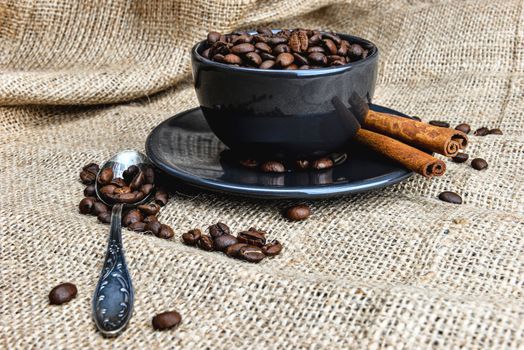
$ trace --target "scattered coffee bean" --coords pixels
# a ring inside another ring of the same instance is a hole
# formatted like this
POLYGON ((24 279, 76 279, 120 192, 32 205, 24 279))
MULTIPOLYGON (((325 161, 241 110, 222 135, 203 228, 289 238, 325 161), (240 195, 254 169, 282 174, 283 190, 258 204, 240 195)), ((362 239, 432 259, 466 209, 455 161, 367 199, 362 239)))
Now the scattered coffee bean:
POLYGON ((80 202, 78 208, 79 206, 79 212, 82 214, 89 214, 92 212, 95 202, 97 201, 96 198, 92 197, 84 197, 80 202))
POLYGON ((240 248, 239 251, 238 256, 243 259, 249 262, 252 262, 257 263, 261 261, 265 258, 265 254, 262 252, 261 248, 255 246, 251 246, 247 245, 240 248))
POLYGON ((199 240, 198 242, 198 246, 202 249, 208 251, 212 251, 214 248, 214 243, 212 237, 208 235, 202 235, 199 240))
POLYGON ((311 210, 309 206, 305 205, 296 205, 298 206, 293 206, 288 208, 286 211, 286 217, 291 220, 294 221, 299 221, 307 219, 311 214, 311 210))
POLYGON ((86 185, 90 185, 93 184, 96 178, 96 174, 94 174, 91 172, 84 170, 82 170, 79 175, 82 183, 86 185))
POLYGON ((446 202, 456 204, 462 204, 462 198, 456 193, 449 191, 445 191, 439 194, 439 199, 446 202))
POLYGON ((234 258, 238 258, 240 253, 240 249, 243 247, 249 246, 247 244, 243 243, 235 243, 237 244, 230 245, 230 246, 226 248, 225 252, 227 256, 234 258))
POLYGON ((222 235, 226 234, 230 234, 230 229, 226 224, 219 222, 215 224, 210 226, 209 227, 208 229, 211 236, 211 237, 216 238, 222 235))
POLYGON ((456 126, 455 129, 460 131, 466 134, 470 134, 468 133, 472 130, 471 129, 470 125, 466 123, 463 123, 456 126))
POLYGON ((316 170, 322 170, 332 168, 334 165, 333 160, 329 158, 319 158, 321 159, 316 159, 312 164, 312 168, 316 170))
POLYGON ((96 201, 93 205, 93 207, 91 213, 92 214, 97 216, 101 213, 110 211, 109 210, 109 207, 103 203, 99 201, 96 201))
POLYGON ((476 158, 471 161, 471 165, 474 169, 479 170, 483 170, 487 168, 488 168, 488 164, 484 159, 480 158, 476 158))
POLYGON ((142 222, 134 222, 127 227, 127 228, 133 231, 138 232, 144 232, 145 230, 146 223, 142 222))
POLYGON ((260 170, 264 172, 273 173, 281 173, 285 172, 285 168, 283 164, 277 161, 266 161, 268 162, 264 162, 260 167, 260 170))
POLYGON ((95 163, 90 163, 86 165, 82 168, 82 170, 90 172, 94 174, 95 176, 99 171, 99 165, 95 163))
POLYGON ((75 285, 71 283, 63 283, 54 287, 50 292, 48 296, 50 304, 55 305, 60 305, 64 303, 68 302, 77 296, 77 289, 75 285))
POLYGON ((451 158, 453 162, 458 163, 463 163, 468 160, 469 157, 467 153, 458 153, 457 155, 451 158))
POLYGON ((107 212, 103 212, 98 214, 97 218, 100 222, 105 223, 107 224, 111 222, 111 214, 108 210, 107 212))
POLYGON ((265 245, 266 241, 265 235, 263 232, 255 231, 243 231, 238 234, 238 241, 241 243, 246 243, 250 245, 255 246, 261 247, 261 246, 265 245))
POLYGON ((263 253, 267 256, 274 256, 279 255, 283 248, 281 243, 277 240, 274 240, 270 242, 261 247, 263 253))
POLYGON ((131 209, 133 210, 129 210, 123 217, 122 220, 122 224, 125 228, 133 223, 143 221, 143 216, 141 212, 137 209, 131 209))
POLYGON ((153 233, 156 236, 158 236, 160 232, 162 226, 160 222, 156 221, 152 221, 145 224, 145 231, 153 233))
POLYGON ((482 128, 477 129, 474 133, 475 136, 485 136, 489 134, 490 131, 491 130, 485 127, 480 127, 482 128))
POLYGON ((160 207, 158 204, 154 203, 148 203, 150 204, 146 204, 140 205, 137 207, 143 214, 148 216, 151 215, 155 215, 160 211, 160 207))
POLYGON ((110 168, 105 168, 101 170, 100 173, 98 177, 98 183, 101 185, 106 185, 110 184, 113 178, 113 170, 110 168))
POLYGON ((159 230, 158 234, 156 234, 154 235, 160 238, 167 239, 173 238, 172 237, 174 236, 174 232, 172 228, 169 226, 165 224, 161 224, 160 230, 159 230))
POLYGON ((176 327, 181 323, 182 319, 180 314, 176 311, 169 311, 158 314, 152 318, 152 325, 155 330, 165 330, 170 329, 176 327))
POLYGON ((200 229, 194 229, 187 232, 182 235, 183 242, 188 245, 196 245, 202 235, 202 233, 200 229))
POLYGON ((430 123, 428 124, 435 126, 446 128, 449 128, 450 126, 450 124, 449 123, 444 121, 433 120, 428 122, 430 123))
POLYGON ((219 251, 223 251, 227 249, 230 246, 234 244, 238 243, 238 239, 232 235, 228 234, 225 234, 214 238, 214 250, 219 251))
POLYGON ((154 197, 155 203, 162 207, 166 205, 168 201, 169 197, 168 193, 165 191, 161 189, 158 189, 155 194, 154 197))
POLYGON ((145 217, 143 221, 145 223, 153 222, 154 221, 158 221, 158 218, 154 215, 150 215, 146 217, 145 217))
POLYGON ((504 133, 498 128, 494 128, 496 129, 491 129, 489 132, 490 135, 501 135, 504 133))
POLYGON ((96 195, 95 187, 92 183, 91 185, 88 185, 84 190, 84 196, 89 197, 95 197, 96 195))

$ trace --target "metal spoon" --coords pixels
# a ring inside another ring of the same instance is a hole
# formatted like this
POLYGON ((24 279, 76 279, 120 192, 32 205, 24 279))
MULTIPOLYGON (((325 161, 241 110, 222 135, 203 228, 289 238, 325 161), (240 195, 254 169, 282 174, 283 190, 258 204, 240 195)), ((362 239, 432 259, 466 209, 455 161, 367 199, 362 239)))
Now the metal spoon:
POLYGON ((131 165, 135 165, 142 170, 149 162, 147 156, 134 150, 126 150, 119 153, 110 159, 100 168, 95 186, 97 198, 107 205, 112 206, 111 225, 106 255, 103 268, 92 300, 93 317, 99 331, 106 337, 116 337, 125 329, 131 317, 133 308, 134 294, 131 278, 126 265, 121 233, 122 229, 121 224, 123 207, 134 207, 144 203, 149 199, 151 193, 139 202, 128 204, 117 204, 109 203, 100 195, 98 177, 104 168, 112 168, 114 178, 121 177, 124 171, 131 165))

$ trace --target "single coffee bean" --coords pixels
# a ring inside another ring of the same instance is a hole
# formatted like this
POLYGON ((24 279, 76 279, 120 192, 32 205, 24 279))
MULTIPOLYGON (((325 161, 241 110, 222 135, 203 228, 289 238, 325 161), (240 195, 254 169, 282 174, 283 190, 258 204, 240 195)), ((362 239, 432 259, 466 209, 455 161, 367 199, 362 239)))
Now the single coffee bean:
POLYGON ((321 34, 319 33, 315 33, 310 36, 308 40, 308 44, 311 46, 313 45, 317 45, 321 42, 322 38, 321 34))
POLYGON ((321 158, 313 161, 312 166, 313 169, 318 170, 328 169, 333 167, 334 165, 333 161, 329 158, 321 158))
POLYGON ((88 197, 92 197, 96 196, 96 192, 95 187, 92 183, 91 185, 88 185, 84 190, 84 196, 88 197))
POLYGON ((290 53, 291 50, 288 45, 284 44, 280 44, 276 46, 275 46, 272 51, 273 54, 278 56, 279 55, 282 53, 290 53))
POLYGON ((132 191, 138 190, 144 184, 145 180, 145 176, 143 172, 139 170, 139 171, 135 176, 131 182, 129 186, 132 191))
POLYGON ((344 65, 347 63, 344 61, 340 60, 336 60, 332 62, 331 61, 331 66, 339 66, 344 65))
POLYGON ((128 230, 129 229, 136 232, 144 232, 145 230, 146 223, 142 222, 134 222, 128 226, 128 230))
POLYGON ((82 183, 86 185, 88 185, 93 184, 96 178, 96 174, 93 174, 92 172, 84 170, 82 170, 79 175, 82 183))
POLYGON ((155 203, 156 203, 161 206, 161 207, 166 205, 168 201, 169 197, 168 193, 165 191, 159 188, 156 192, 154 196, 155 203))
POLYGON ((267 256, 274 256, 279 255, 283 248, 281 243, 277 240, 274 240, 270 242, 261 247, 263 253, 267 256))
POLYGON ((170 329, 176 327, 181 323, 182 319, 180 314, 176 311, 169 311, 165 312, 155 315, 152 320, 152 325, 155 330, 161 330, 159 331, 170 329))
POLYGON ((253 37, 253 41, 256 43, 262 42, 267 44, 268 41, 268 37, 267 37, 263 35, 254 35, 253 37))
POLYGON ((340 45, 342 42, 341 38, 337 35, 333 33, 322 33, 322 38, 327 39, 329 39, 338 45, 340 45))
POLYGON ((293 55, 295 59, 295 63, 301 66, 303 65, 307 65, 308 63, 308 62, 307 58, 297 53, 294 53, 293 55))
POLYGON ((250 245, 255 246, 261 247, 261 246, 265 245, 266 241, 265 234, 261 232, 255 231, 243 231, 238 234, 238 242, 242 243, 246 243, 250 245))
POLYGON ((101 213, 110 211, 109 210, 109 207, 105 204, 99 201, 98 201, 94 203, 93 206, 91 213, 92 214, 96 216, 97 216, 101 213))
POLYGON ((143 216, 141 212, 137 209, 132 209, 127 212, 123 217, 122 221, 122 225, 126 227, 130 225, 135 222, 139 222, 143 220, 143 216))
POLYGON ((255 46, 249 43, 243 43, 234 46, 231 48, 231 52, 236 55, 246 54, 246 53, 255 51, 255 46))
POLYGON ((137 195, 138 192, 131 192, 127 193, 123 193, 113 194, 111 198, 116 202, 130 204, 137 202, 139 199, 137 195))
POLYGON ((278 36, 274 36, 270 38, 268 38, 268 44, 275 46, 279 44, 287 43, 287 38, 278 36))
POLYGON ((469 124, 463 123, 456 126, 455 129, 460 131, 468 135, 471 130, 471 128, 469 124))
POLYGON ((471 165, 474 169, 479 170, 483 170, 487 168, 488 168, 488 164, 484 159, 480 158, 476 158, 471 161, 471 165))
POLYGON ((127 184, 131 183, 131 182, 136 175, 139 171, 139 170, 138 166, 134 165, 132 165, 125 170, 124 171, 122 175, 124 179, 127 184))
POLYGON ((78 208, 79 206, 79 212, 82 214, 89 214, 92 212, 95 202, 97 201, 96 198, 92 197, 84 197, 80 202, 78 208))
POLYGON ((165 239, 169 239, 173 237, 174 236, 174 232, 172 228, 169 226, 165 224, 161 224, 160 230, 159 230, 158 234, 155 234, 157 237, 165 239))
POLYGON ((307 160, 298 160, 294 162, 297 169, 301 170, 305 170, 309 168, 310 166, 310 162, 307 160))
POLYGON ((255 48, 261 51, 262 52, 268 53, 272 53, 272 49, 271 48, 267 43, 263 42, 259 42, 255 44, 255 48))
POLYGON ((224 234, 214 239, 214 250, 219 251, 223 251, 232 245, 238 243, 238 239, 232 235, 228 234, 224 234))
POLYGON ((113 178, 113 170, 110 168, 105 168, 101 170, 99 175, 98 178, 98 183, 102 185, 106 185, 110 184, 113 178))
POLYGON ((225 57, 224 55, 220 54, 215 54, 212 58, 213 60, 217 62, 224 63, 225 57))
POLYGON ((258 66, 262 63, 262 59, 258 53, 254 52, 249 52, 251 53, 247 53, 245 56, 247 60, 251 65, 259 67, 258 66))
POLYGON ((127 186, 127 184, 123 178, 114 178, 113 180, 112 178, 111 184, 114 185, 118 187, 122 187, 127 186))
POLYGON ((106 224, 111 222, 111 212, 107 211, 108 212, 103 212, 98 214, 97 219, 101 222, 106 224))
POLYGON ((221 222, 219 222, 215 224, 208 227, 210 228, 208 228, 210 235, 214 238, 216 238, 222 235, 226 234, 230 234, 230 228, 225 224, 221 222))
POLYGON ((299 67, 295 64, 293 63, 288 66, 283 69, 287 70, 297 70, 298 68, 299 67))
POLYGON ((312 46, 308 48, 307 52, 310 53, 314 53, 316 52, 320 53, 324 53, 325 51, 323 47, 317 46, 312 46))
POLYGON ((294 60, 294 58, 292 54, 286 52, 278 55, 275 62, 276 62, 276 64, 282 67, 286 67, 292 64, 294 60))
POLYGON ((149 203, 147 204, 139 205, 138 208, 144 215, 155 215, 160 211, 160 207, 158 204, 154 203, 149 203))
POLYGON ((298 205, 290 207, 286 210, 286 217, 291 220, 294 221, 299 221, 307 219, 311 214, 311 210, 309 206, 305 205, 298 205))
POLYGON ((90 172, 96 175, 99 171, 99 165, 95 163, 89 163, 83 167, 82 170, 90 172))
POLYGON ((158 221, 158 218, 154 215, 149 215, 147 216, 143 219, 144 224, 145 223, 150 223, 148 222, 158 221))
POLYGON ((246 245, 240 248, 239 251, 238 256, 243 259, 249 262, 257 263, 261 261, 266 257, 265 255, 259 247, 246 245))
POLYGON ((498 128, 494 128, 496 129, 491 129, 489 132, 489 134, 494 135, 501 135, 504 133, 498 128))
POLYGON ((469 157, 467 153, 458 153, 456 156, 452 157, 452 161, 456 163, 463 163, 468 160, 469 157))
POLYGON ((212 251, 214 248, 214 242, 210 235, 202 235, 197 243, 199 248, 200 248, 207 251, 212 251))
POLYGON ((235 54, 228 54, 224 56, 223 62, 229 64, 238 64, 238 65, 242 64, 242 59, 238 56, 235 54))
POLYGON ((106 185, 100 188, 100 192, 101 194, 106 196, 108 195, 112 195, 115 191, 117 188, 115 185, 111 184, 110 185, 106 185))
POLYGON ((361 56, 363 56, 363 52, 364 52, 363 48, 358 44, 351 44, 348 53, 348 57, 353 61, 360 59, 361 56))
POLYGON ((462 204, 462 198, 456 193, 449 191, 445 191, 439 194, 439 199, 446 202, 456 204, 462 204))
POLYGON ((257 31, 260 35, 261 34, 268 36, 272 36, 273 34, 273 33, 269 28, 265 27, 259 27, 258 29, 257 27, 257 31))
POLYGON ((264 69, 270 69, 275 65, 275 61, 271 60, 265 60, 267 61, 263 61, 260 65, 259 68, 264 69))
POLYGON ((336 54, 338 50, 337 47, 333 41, 329 39, 323 39, 322 41, 323 45, 331 55, 335 55, 336 54))
POLYGON ((239 257, 240 249, 243 247, 249 246, 247 244, 243 243, 236 243, 227 247, 225 251, 226 255, 230 257, 237 258, 239 257))
POLYGON ((277 161, 268 161, 261 164, 260 169, 261 171, 271 173, 281 173, 285 172, 285 168, 283 164, 277 161))
POLYGON ((444 121, 433 120, 428 122, 430 123, 428 124, 435 126, 446 128, 449 128, 450 126, 450 124, 449 123, 444 121))
POLYGON ((327 64, 327 58, 323 53, 319 52, 313 52, 308 55, 308 59, 312 64, 325 65, 327 64))
POLYGON ((220 40, 221 34, 217 32, 209 32, 207 36, 207 41, 209 44, 213 44, 218 41, 220 40))
POLYGON ((55 305, 60 305, 64 303, 68 302, 77 296, 77 289, 75 285, 71 283, 63 283, 54 287, 50 292, 48 296, 50 304, 55 305))
POLYGON ((155 172, 153 168, 149 166, 144 169, 144 178, 145 184, 154 184, 155 182, 155 172))
POLYGON ((277 60, 275 59, 277 58, 273 55, 268 53, 262 52, 259 53, 259 54, 263 60, 264 61, 268 60, 273 61, 277 60))
MULTIPOLYGON (((113 194, 118 194, 131 193, 132 191, 130 187, 126 186, 122 187, 118 187, 113 190, 113 194)), ((103 187, 110 186, 108 185, 107 185, 103 187)))
POLYGON ((144 226, 145 231, 153 233, 156 237, 158 235, 161 229, 161 223, 157 221, 152 221, 147 223, 146 222, 145 228, 144 226))
POLYGON ((474 132, 475 137, 476 136, 483 136, 488 135, 490 130, 489 129, 485 127, 482 127, 478 129, 474 132))
POLYGON ((295 31, 290 35, 289 40, 289 45, 292 51, 295 52, 302 52, 307 51, 307 49, 309 45, 309 40, 307 35, 305 31, 295 31))
POLYGON ((237 36, 233 42, 234 46, 235 45, 246 43, 250 43, 253 39, 254 38, 250 35, 246 34, 244 34, 237 36))
POLYGON ((200 229, 194 229, 187 232, 182 235, 183 242, 188 245, 196 245, 202 235, 202 233, 200 229))
POLYGON ((332 63, 336 61, 340 61, 344 60, 344 58, 340 56, 335 54, 336 55, 330 55, 326 56, 328 60, 328 63, 332 63))
POLYGON ((345 57, 347 56, 350 46, 349 42, 345 40, 341 40, 340 46, 337 52, 338 55, 345 57))
POLYGON ((244 159, 239 161, 239 163, 243 166, 247 168, 256 168, 258 165, 258 161, 253 159, 244 159))

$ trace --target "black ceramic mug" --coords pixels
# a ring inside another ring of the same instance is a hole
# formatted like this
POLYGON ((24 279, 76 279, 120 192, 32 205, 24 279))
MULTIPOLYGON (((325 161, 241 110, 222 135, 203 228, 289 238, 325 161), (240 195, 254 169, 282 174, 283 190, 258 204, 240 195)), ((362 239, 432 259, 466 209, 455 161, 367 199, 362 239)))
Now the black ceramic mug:
POLYGON ((368 40, 344 34, 337 34, 351 43, 357 43, 369 50, 367 58, 346 65, 307 70, 269 70, 232 66, 212 61, 200 55, 204 48, 204 40, 192 48, 192 65, 195 90, 205 117, 216 136, 233 151, 250 157, 289 158, 295 159, 321 156, 345 148, 352 136, 353 122, 338 114, 332 101, 339 100, 348 106, 348 98, 355 93, 370 104, 373 96, 378 68, 378 48, 368 40))

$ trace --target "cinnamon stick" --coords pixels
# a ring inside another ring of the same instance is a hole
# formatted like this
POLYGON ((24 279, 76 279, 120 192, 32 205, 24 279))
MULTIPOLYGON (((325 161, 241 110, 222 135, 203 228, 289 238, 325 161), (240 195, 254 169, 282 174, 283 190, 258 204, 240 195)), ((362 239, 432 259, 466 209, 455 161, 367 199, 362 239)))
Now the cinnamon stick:
POLYGON ((369 130, 392 137, 414 146, 432 151, 448 157, 454 157, 462 148, 466 147, 468 141, 465 133, 454 129, 439 127, 428 124, 411 119, 369 110, 362 123, 362 127, 369 130))
POLYGON ((439 176, 445 174, 446 166, 444 162, 418 149, 386 136, 364 129, 359 129, 353 139, 363 144, 393 160, 398 162, 410 170, 426 177, 439 176))

